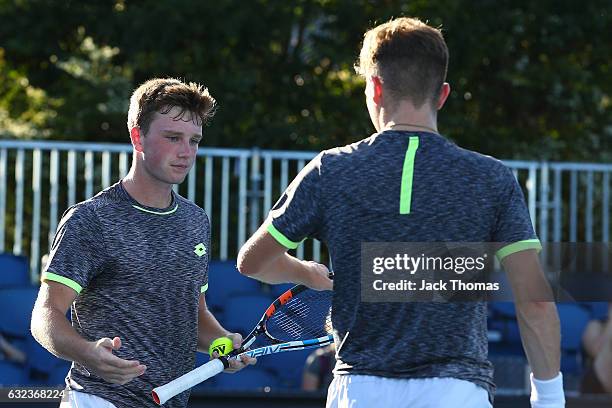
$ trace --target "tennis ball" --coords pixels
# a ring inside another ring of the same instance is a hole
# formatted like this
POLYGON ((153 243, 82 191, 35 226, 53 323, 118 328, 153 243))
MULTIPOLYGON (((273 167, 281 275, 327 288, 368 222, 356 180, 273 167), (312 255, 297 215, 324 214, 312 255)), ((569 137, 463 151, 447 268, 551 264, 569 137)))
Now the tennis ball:
POLYGON ((227 337, 221 337, 214 340, 210 345, 209 350, 209 354, 212 355, 215 351, 220 355, 218 356, 223 356, 229 354, 233 349, 232 340, 227 337))

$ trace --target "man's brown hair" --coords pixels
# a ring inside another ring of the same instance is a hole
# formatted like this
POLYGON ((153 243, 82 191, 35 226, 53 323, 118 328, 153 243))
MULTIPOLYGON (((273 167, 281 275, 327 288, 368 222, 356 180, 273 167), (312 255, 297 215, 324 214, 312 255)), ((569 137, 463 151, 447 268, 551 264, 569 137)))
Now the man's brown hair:
POLYGON ((139 127, 144 134, 146 134, 153 119, 155 112, 166 114, 177 106, 181 111, 173 118, 177 120, 182 119, 187 114, 191 115, 191 120, 198 124, 204 124, 215 114, 216 101, 209 93, 207 88, 194 82, 186 83, 174 78, 154 78, 140 85, 131 96, 128 114, 127 126, 129 131, 134 127, 139 127))
POLYGON ((440 30, 429 26, 415 18, 401 17, 380 25, 366 32, 358 63, 354 66, 358 74, 365 76, 378 76, 383 84, 383 89, 387 91, 395 102, 407 98, 418 108, 427 102, 435 104, 447 73, 449 55, 447 46, 440 30))

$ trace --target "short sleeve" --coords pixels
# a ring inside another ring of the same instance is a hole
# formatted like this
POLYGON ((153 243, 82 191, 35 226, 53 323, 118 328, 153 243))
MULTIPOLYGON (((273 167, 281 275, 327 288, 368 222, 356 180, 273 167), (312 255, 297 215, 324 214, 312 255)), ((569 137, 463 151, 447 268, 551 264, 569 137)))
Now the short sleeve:
POLYGON ((541 250, 541 244, 534 231, 531 219, 525 201, 523 193, 518 182, 512 173, 508 168, 504 168, 504 172, 500 184, 499 189, 502 193, 500 197, 495 228, 493 235, 493 242, 498 244, 497 256, 500 261, 507 256, 516 252, 528 249, 532 249, 541 250))
POLYGON ((267 220, 267 231, 282 245, 289 249, 295 249, 306 237, 317 237, 322 224, 321 205, 321 153, 304 167, 292 182, 271 210, 267 220))
POLYGON ((95 213, 82 205, 78 205, 66 210, 59 224, 52 246, 47 266, 41 277, 41 281, 53 281, 61 283, 73 289, 78 293, 87 286, 94 277, 101 272, 106 258, 101 228, 97 217, 95 213))

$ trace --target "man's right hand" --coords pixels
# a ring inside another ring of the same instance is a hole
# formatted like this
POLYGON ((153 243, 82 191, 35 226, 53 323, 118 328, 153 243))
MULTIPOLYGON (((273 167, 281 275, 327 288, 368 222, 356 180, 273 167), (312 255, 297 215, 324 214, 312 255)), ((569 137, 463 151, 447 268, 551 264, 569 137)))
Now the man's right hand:
POLYGON ((318 263, 313 261, 302 261, 307 268, 309 272, 305 280, 304 284, 309 287, 316 290, 333 290, 333 281, 329 277, 329 271, 327 267, 323 264, 318 263))
POLYGON ((125 360, 118 357, 113 354, 113 350, 118 350, 121 346, 121 341, 119 337, 111 338, 103 338, 95 342, 90 342, 90 347, 88 351, 88 355, 83 365, 108 382, 116 384, 125 384, 131 381, 145 372, 147 367, 134 360, 125 360))

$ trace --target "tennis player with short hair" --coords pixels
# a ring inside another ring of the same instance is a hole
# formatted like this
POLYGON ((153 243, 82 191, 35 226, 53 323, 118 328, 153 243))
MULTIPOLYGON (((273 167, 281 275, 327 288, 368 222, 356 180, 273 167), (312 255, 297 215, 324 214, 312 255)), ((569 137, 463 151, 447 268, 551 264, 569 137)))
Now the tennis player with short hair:
MULTIPOLYGON (((156 386, 167 382, 194 368, 196 348, 206 352, 213 339, 224 336, 232 337, 235 348, 241 344, 241 336, 224 329, 206 308, 205 293, 208 287, 210 232, 208 217, 201 208, 172 191, 172 186, 182 182, 192 166, 202 137, 202 125, 214 115, 215 101, 204 86, 172 79, 152 79, 141 85, 132 95, 128 116, 128 127, 133 148, 132 167, 125 178, 92 198, 68 208, 59 224, 33 313, 31 327, 34 337, 54 355, 73 362, 66 381, 68 392, 60 407, 156 407, 150 391, 156 386), (70 306, 72 326, 65 316, 70 306)), ((187 407, 188 391, 167 402, 168 407, 187 407)), ((234 361, 230 370, 235 371, 255 362, 250 357, 238 362, 234 361)))
MULTIPOLYGON (((334 297, 332 317, 337 351, 334 379, 328 391, 327 407, 388 407, 491 408, 494 394, 493 368, 487 357, 486 302, 444 302, 368 303, 360 301, 361 242, 498 242, 502 247, 499 254, 515 293, 521 294, 526 284, 544 279, 537 257, 539 246, 521 190, 511 171, 496 159, 460 148, 437 132, 437 115, 451 91, 447 82, 448 49, 440 31, 413 18, 398 18, 367 31, 356 70, 366 81, 365 95, 368 111, 377 133, 359 142, 321 152, 299 174, 272 209, 267 220, 242 248, 237 262, 241 273, 266 282, 296 281, 320 289, 332 286, 325 278, 326 267, 297 260, 285 253, 307 237, 317 238, 327 245, 334 268, 334 297)), ((560 360, 559 320, 554 303, 522 301, 516 304, 523 342, 533 373, 532 407, 563 408, 564 404, 560 360)))

